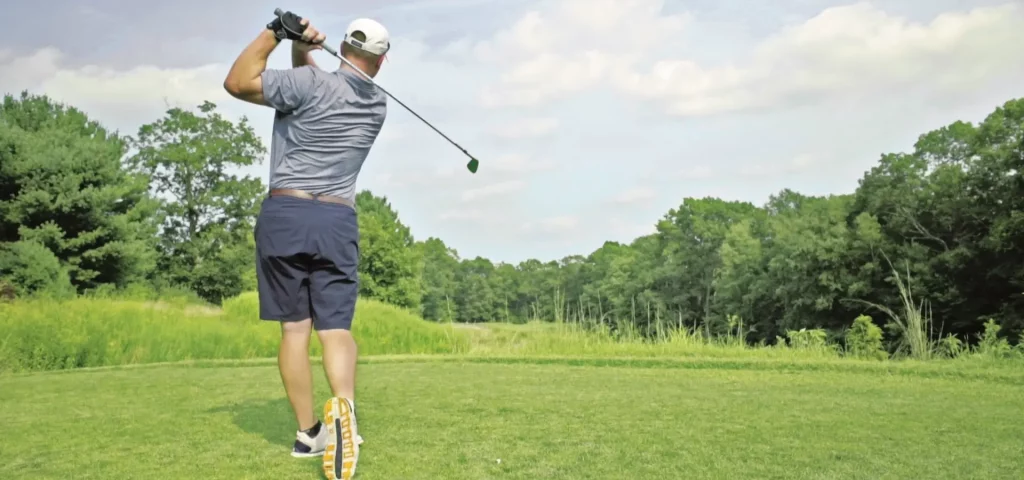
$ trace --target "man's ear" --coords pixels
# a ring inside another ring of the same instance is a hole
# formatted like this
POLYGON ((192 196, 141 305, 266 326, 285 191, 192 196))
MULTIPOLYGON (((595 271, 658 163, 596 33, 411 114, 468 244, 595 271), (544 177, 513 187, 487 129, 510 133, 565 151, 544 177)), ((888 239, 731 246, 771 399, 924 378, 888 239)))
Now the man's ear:
POLYGON ((381 55, 378 59, 376 63, 376 66, 379 70, 385 60, 385 55, 381 55))

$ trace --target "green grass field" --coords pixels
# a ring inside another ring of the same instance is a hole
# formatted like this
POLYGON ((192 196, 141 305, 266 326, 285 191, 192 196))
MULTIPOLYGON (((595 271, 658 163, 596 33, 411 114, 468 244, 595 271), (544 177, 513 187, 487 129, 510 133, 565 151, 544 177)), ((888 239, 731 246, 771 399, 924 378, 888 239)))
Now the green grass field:
MULTIPOLYGON (((810 369, 801 372, 725 364, 646 363, 603 366, 557 362, 476 362, 458 358, 396 359, 381 357, 360 364, 357 400, 361 434, 366 438, 357 477, 365 479, 538 479, 696 478, 859 479, 903 478, 954 479, 1020 479, 1024 436, 1019 419, 1024 408, 1024 382, 1019 378, 971 380, 914 375, 883 375, 810 369)), ((317 460, 297 460, 288 456, 294 426, 272 362, 175 365, 0 376, 0 424, 5 426, 0 442, 0 478, 59 478, 288 479, 321 478, 317 460)), ((319 398, 327 398, 325 382, 318 382, 319 398)))
MULTIPOLYGON (((365 439, 357 478, 371 479, 1019 479, 1024 478, 1024 363, 1016 360, 857 361, 829 351, 747 347, 702 341, 682 334, 655 345, 556 325, 433 325, 387 305, 362 301, 355 329, 364 355, 359 366, 357 394, 360 432, 365 439)), ((216 309, 194 305, 81 299, 57 304, 38 301, 0 305, 0 439, 0 478, 52 479, 309 479, 322 478, 318 460, 296 460, 288 455, 295 428, 273 359, 276 325, 256 321, 253 298, 244 296, 216 309)), ((327 399, 326 381, 317 373, 318 402, 327 399)))

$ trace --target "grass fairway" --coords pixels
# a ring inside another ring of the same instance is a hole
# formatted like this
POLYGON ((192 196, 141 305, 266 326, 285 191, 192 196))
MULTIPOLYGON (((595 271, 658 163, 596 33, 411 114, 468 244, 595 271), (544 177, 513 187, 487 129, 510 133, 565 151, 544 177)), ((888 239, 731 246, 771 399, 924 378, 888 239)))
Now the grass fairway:
MULTIPOLYGON (((1024 384, 1017 375, 979 380, 928 375, 860 373, 855 370, 744 368, 735 364, 642 363, 599 366, 578 362, 483 361, 448 357, 394 360, 376 357, 359 366, 359 431, 365 438, 357 479, 749 479, 1020 479, 1024 450, 1024 384)), ((221 364, 167 365, 0 376, 0 478, 74 479, 299 479, 322 478, 317 460, 295 460, 288 455, 294 426, 273 362, 221 364)), ((326 398, 326 384, 318 373, 318 402, 326 398)))

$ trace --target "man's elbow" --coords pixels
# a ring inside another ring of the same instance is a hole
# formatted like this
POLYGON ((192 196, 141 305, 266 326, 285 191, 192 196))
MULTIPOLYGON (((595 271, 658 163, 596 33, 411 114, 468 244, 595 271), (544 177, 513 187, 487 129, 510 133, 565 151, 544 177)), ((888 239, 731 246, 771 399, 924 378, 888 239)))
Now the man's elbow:
POLYGON ((262 83, 259 78, 247 81, 238 79, 229 75, 222 84, 224 88, 233 98, 260 105, 267 105, 263 95, 262 87, 262 83))
POLYGON ((237 98, 242 95, 243 88, 240 82, 236 79, 229 75, 224 81, 223 86, 226 91, 232 96, 237 98))
POLYGON ((225 80, 223 84, 225 90, 231 95, 236 98, 249 101, 262 98, 263 91, 261 79, 258 76, 256 79, 248 80, 242 79, 229 75, 225 80))

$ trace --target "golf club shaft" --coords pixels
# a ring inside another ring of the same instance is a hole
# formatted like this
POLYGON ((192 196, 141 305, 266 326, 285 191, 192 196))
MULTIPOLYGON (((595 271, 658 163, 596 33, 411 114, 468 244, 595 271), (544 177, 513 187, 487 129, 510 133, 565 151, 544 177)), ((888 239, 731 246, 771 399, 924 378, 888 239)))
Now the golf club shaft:
MULTIPOLYGON (((320 46, 326 51, 346 64, 358 72, 370 82, 428 126, 444 138, 468 157, 474 159, 465 149, 455 142, 425 119, 385 89, 378 84, 368 75, 343 56, 337 51, 328 45, 324 43, 320 46)), ((278 8, 273 12, 278 17, 282 16, 285 12, 278 8)))

